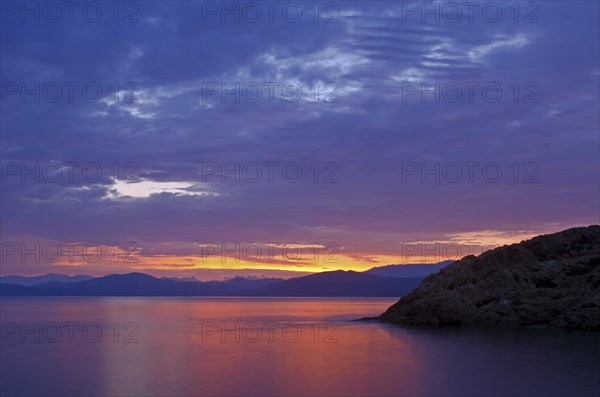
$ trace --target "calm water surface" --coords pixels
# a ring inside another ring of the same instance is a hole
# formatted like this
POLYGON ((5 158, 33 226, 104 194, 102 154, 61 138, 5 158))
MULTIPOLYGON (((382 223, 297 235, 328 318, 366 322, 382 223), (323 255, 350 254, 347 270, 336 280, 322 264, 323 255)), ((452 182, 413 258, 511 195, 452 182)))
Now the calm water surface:
POLYGON ((600 396, 599 334, 531 329, 510 330, 452 329, 439 330, 406 328, 381 324, 351 322, 358 317, 378 315, 396 300, 388 298, 68 298, 2 298, 0 302, 2 329, 0 364, 0 391, 2 395, 71 396, 201 396, 205 395, 250 396, 290 395, 315 396, 600 396))

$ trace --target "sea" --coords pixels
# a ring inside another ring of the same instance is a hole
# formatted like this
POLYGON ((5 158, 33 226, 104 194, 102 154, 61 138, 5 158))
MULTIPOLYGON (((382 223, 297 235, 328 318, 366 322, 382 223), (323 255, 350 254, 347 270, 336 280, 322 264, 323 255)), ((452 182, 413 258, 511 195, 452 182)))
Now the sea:
POLYGON ((398 299, 389 298, 125 297, 1 297, 0 302, 0 395, 6 396, 351 396, 600 396, 600 333, 536 328, 480 328, 466 327, 434 328, 406 327, 369 321, 354 321, 365 316, 377 316, 398 299))

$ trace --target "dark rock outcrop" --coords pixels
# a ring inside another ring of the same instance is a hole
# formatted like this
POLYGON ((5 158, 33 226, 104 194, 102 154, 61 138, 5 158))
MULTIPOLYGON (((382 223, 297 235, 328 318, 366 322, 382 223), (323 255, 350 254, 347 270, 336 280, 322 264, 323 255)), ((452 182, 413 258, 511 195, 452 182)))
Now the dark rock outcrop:
POLYGON ((554 234, 544 235, 516 244, 500 247, 476 257, 468 256, 446 267, 436 274, 429 276, 410 294, 402 298, 379 317, 379 321, 412 325, 449 325, 453 324, 490 325, 542 325, 573 329, 600 330, 600 225, 570 229, 554 234))

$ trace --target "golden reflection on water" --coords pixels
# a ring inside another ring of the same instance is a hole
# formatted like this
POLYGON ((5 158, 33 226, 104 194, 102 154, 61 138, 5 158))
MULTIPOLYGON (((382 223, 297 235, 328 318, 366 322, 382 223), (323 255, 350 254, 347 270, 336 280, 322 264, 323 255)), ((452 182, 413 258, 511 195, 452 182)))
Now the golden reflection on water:
POLYGON ((69 342, 65 332, 57 343, 32 343, 32 335, 26 335, 26 343, 21 343, 18 335, 9 337, 1 346, 0 393, 8 395, 145 395, 176 395, 191 396, 214 395, 257 396, 280 395, 312 396, 387 395, 509 395, 513 394, 560 395, 570 390, 579 395, 598 395, 598 350, 587 334, 526 331, 504 333, 499 331, 474 333, 485 337, 475 340, 464 337, 473 335, 459 329, 454 335, 422 333, 417 330, 375 323, 355 322, 351 320, 380 313, 396 300, 388 298, 66 298, 11 298, 0 301, 3 324, 78 322, 80 327, 93 322, 103 333, 94 344, 76 332, 74 343, 69 342))
POLYGON ((49 323, 77 322, 82 325, 88 322, 100 324, 104 334, 98 342, 90 343, 79 337, 72 344, 65 340, 55 344, 5 344, 2 349, 17 357, 17 351, 35 345, 40 364, 48 366, 39 376, 16 371, 10 384, 23 383, 17 390, 33 390, 32 383, 43 391, 61 390, 59 394, 74 394, 91 386, 95 393, 106 395, 274 395, 347 395, 369 391, 380 395, 387 379, 396 377, 399 371, 412 371, 412 376, 406 377, 405 389, 418 394, 418 378, 408 345, 397 346, 393 361, 382 367, 380 357, 394 337, 376 326, 348 321, 385 310, 395 299, 233 298, 62 298, 42 299, 34 298, 4 302, 2 307, 3 321, 49 323), (140 330, 133 337, 139 343, 123 343, 134 329, 123 330, 128 323, 136 323, 140 330), (57 386, 56 379, 70 380, 57 386))

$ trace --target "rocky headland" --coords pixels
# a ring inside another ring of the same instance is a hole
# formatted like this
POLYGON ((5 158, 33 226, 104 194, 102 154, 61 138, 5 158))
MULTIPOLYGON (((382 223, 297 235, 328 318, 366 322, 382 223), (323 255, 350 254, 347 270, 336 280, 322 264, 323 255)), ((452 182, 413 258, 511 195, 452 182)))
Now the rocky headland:
POLYGON ((467 256, 428 277, 411 293, 403 297, 377 319, 383 322, 424 326, 453 325, 513 326, 528 325, 538 325, 569 329, 600 330, 600 224, 587 227, 573 228, 555 234, 543 235, 518 243, 488 251, 477 257, 467 256))

